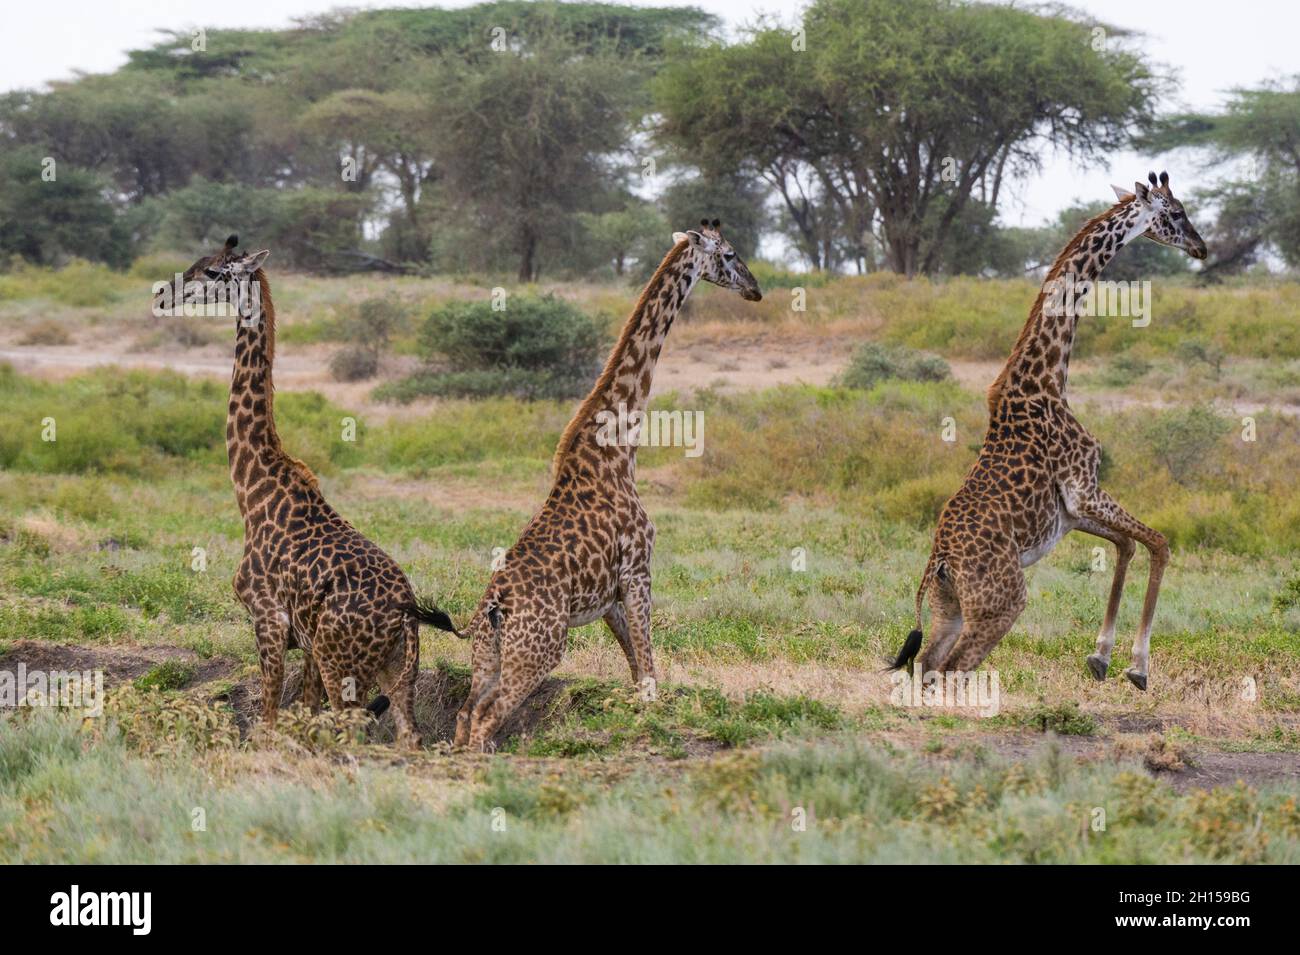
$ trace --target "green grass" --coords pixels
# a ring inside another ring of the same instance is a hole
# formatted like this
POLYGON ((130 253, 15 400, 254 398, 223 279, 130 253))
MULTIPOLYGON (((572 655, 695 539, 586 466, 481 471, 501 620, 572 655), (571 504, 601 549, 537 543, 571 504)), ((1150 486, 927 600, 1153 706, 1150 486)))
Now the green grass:
POLYGON ((1180 795, 1129 764, 1077 763, 1047 742, 1026 762, 1011 762, 987 753, 945 763, 895 754, 835 731, 817 741, 794 740, 686 766, 670 778, 643 768, 610 783, 582 770, 561 774, 499 758, 465 780, 436 783, 396 767, 280 757, 278 768, 255 753, 184 749, 168 756, 144 757, 110 724, 89 747, 76 720, 38 711, 22 720, 6 713, 0 739, 0 861, 13 862, 175 863, 198 862, 917 862, 1134 863, 1257 862, 1293 864, 1300 860, 1300 815, 1293 794, 1242 785, 1180 795))
POLYGON ((750 692, 743 700, 732 700, 712 688, 667 687, 654 702, 640 701, 634 688, 580 679, 567 685, 551 706, 565 716, 546 725, 542 732, 513 741, 513 750, 532 757, 608 755, 639 744, 652 753, 679 759, 687 755, 687 743, 704 741, 728 748, 793 732, 836 729, 844 724, 844 717, 837 707, 799 695, 788 696, 765 691, 750 692))
POLYGON ((187 685, 194 678, 197 668, 192 664, 177 660, 167 660, 153 667, 146 673, 134 681, 133 685, 140 690, 177 690, 187 685))
MULTIPOLYGON (((1094 686, 1084 673, 1109 588, 1114 549, 1105 544, 1105 569, 1094 570, 1096 540, 1074 534, 1028 573, 1029 607, 991 658, 1004 692, 1025 703, 992 720, 897 711, 852 682, 879 669, 912 627, 913 599, 939 506, 960 483, 982 436, 983 399, 953 382, 881 382, 869 390, 793 387, 740 395, 661 396, 706 414, 705 455, 653 448, 639 459, 646 505, 656 523, 654 645, 664 682, 656 703, 641 702, 625 684, 620 653, 600 623, 571 633, 570 657, 616 659, 615 675, 568 677, 546 720, 491 761, 425 754, 403 767, 375 743, 343 757, 299 744, 267 748, 232 742, 228 712, 192 703, 190 664, 162 663, 136 681, 150 719, 82 730, 47 715, 0 713, 0 859, 7 861, 1060 861, 1065 862, 1298 861, 1294 787, 1180 795, 1127 764, 1076 762, 1047 747, 1021 767, 982 747, 991 738, 1048 731, 1110 745, 1115 711, 1146 716, 1213 708, 1248 678, 1258 682, 1259 704, 1249 720, 1188 736, 1199 746, 1258 753, 1294 754, 1300 697, 1300 611, 1292 542, 1300 538, 1300 506, 1292 490, 1300 452, 1296 419, 1259 414, 1257 442, 1242 442, 1233 416, 1199 405, 1080 413, 1108 449, 1102 484, 1175 544, 1157 615, 1152 690, 1140 696, 1121 679, 1145 587, 1146 555, 1137 555, 1125 590, 1111 682, 1094 686), (1107 809, 1106 833, 1086 824, 1096 806, 1107 809), (206 810, 207 832, 190 830, 193 808, 206 810), (807 832, 790 828, 794 808, 807 809, 807 832), (941 439, 943 418, 955 420, 956 442, 941 439), (783 685, 786 675, 810 675, 808 687, 783 685), (735 675, 726 692, 710 680, 735 675)), ((230 588, 243 543, 222 446, 224 387, 168 375, 108 371, 51 382, 0 369, 0 634, 91 648, 174 645, 255 668, 248 618, 230 588), (57 420, 57 447, 39 437, 45 416, 57 420)), ((341 441, 338 421, 350 411, 313 393, 277 396, 285 445, 320 473, 327 498, 404 566, 416 587, 465 621, 484 592, 494 548, 510 546, 540 500, 552 448, 571 410, 569 403, 449 402, 380 423, 361 420, 357 442, 341 441)), ((447 634, 425 632, 425 654, 463 685, 469 648, 447 634)), ((301 739, 334 738, 335 728, 303 724, 301 739)))

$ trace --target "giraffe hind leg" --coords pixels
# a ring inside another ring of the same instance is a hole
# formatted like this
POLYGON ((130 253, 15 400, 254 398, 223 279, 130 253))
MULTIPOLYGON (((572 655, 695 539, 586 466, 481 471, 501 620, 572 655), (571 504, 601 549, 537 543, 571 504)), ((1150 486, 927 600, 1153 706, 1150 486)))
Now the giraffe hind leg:
POLYGON ((922 676, 947 656, 962 629, 962 617, 961 606, 951 585, 934 580, 929 588, 928 597, 931 613, 931 631, 929 643, 919 659, 922 676))
POLYGON ((512 714, 541 684, 562 658, 568 623, 561 622, 549 633, 538 633, 535 641, 516 640, 506 644, 507 636, 502 637, 500 677, 492 687, 475 705, 468 744, 471 751, 487 751, 492 747, 495 737, 512 714))
POLYGON ((403 631, 401 644, 377 676, 381 694, 368 708, 377 715, 392 707, 396 729, 396 742, 399 747, 413 750, 419 748, 422 742, 415 718, 414 704, 416 679, 418 675, 418 621, 407 619, 398 624, 403 631), (371 709, 384 700, 381 710, 371 709))
POLYGON ((1011 628, 1026 606, 1027 590, 1024 575, 1017 555, 1010 553, 995 565, 983 568, 983 573, 973 582, 964 581, 958 588, 962 618, 961 629, 951 649, 934 668, 943 673, 975 671, 1011 628))
POLYGON ((637 656, 631 641, 626 613, 622 604, 616 602, 604 616, 604 622, 615 637, 623 651, 631 670, 633 683, 638 683, 640 679, 637 656))

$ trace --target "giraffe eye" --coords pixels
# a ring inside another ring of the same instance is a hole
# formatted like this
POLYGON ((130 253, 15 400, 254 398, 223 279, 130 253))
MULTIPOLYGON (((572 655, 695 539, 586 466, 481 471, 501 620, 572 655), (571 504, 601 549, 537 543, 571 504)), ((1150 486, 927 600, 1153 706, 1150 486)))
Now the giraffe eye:
POLYGON ((725 261, 730 262, 736 258, 736 252, 733 251, 725 253, 723 257, 725 261))
POLYGON ((1176 211, 1172 213, 1171 218, 1176 221, 1184 218, 1184 213, 1180 211, 1176 211))

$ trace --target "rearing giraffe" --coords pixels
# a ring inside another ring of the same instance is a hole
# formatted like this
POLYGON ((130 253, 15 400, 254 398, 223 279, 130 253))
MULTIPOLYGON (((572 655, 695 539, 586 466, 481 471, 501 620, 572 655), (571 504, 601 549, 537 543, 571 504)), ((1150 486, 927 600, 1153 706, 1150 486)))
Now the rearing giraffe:
POLYGON ((1062 295, 1091 284, 1124 245, 1142 235, 1203 260, 1207 247, 1169 189, 1167 173, 1149 174, 1150 187, 1137 182, 1133 193, 1114 186, 1119 203, 1087 223, 1057 257, 1004 369, 988 391, 989 426, 979 457, 962 486, 943 508, 916 600, 916 625, 890 668, 910 667, 922 644, 922 605, 928 594, 934 630, 921 660, 922 673, 973 672, 1014 624, 1027 603, 1023 568, 1044 557, 1070 530, 1081 530, 1117 545, 1115 572, 1095 654, 1086 660, 1095 679, 1105 679, 1115 638, 1115 622, 1127 568, 1138 542, 1151 553, 1150 575, 1127 678, 1142 691, 1147 687, 1150 632, 1162 575, 1171 554, 1165 537, 1131 516, 1098 485, 1100 445, 1073 416, 1065 397, 1069 361, 1078 317, 1075 308, 1063 308, 1062 295))
POLYGON ((562 434, 553 463, 554 481, 551 493, 493 575, 475 615, 465 629, 473 638, 471 690, 457 717, 455 745, 486 750, 503 723, 560 661, 569 629, 602 618, 622 647, 643 697, 654 698, 656 677, 651 648, 651 559, 656 531, 640 502, 635 481, 636 441, 611 442, 600 412, 628 416, 645 411, 656 364, 672 322, 699 279, 736 291, 747 301, 761 300, 760 286, 712 221, 691 232, 673 234, 674 244, 643 291, 596 383, 562 434))
MULTIPOLYGON (((353 527, 326 502, 311 469, 284 451, 274 423, 272 370, 275 341, 275 311, 263 265, 269 251, 237 255, 238 237, 231 235, 220 252, 198 260, 183 275, 181 292, 187 301, 226 301, 236 305, 236 337, 226 433, 230 471, 245 529, 244 554, 232 585, 253 619, 262 678, 262 721, 275 724, 284 678, 285 651, 298 646, 304 650, 303 700, 315 712, 323 689, 335 709, 357 704, 375 682, 393 703, 399 745, 419 746, 412 702, 419 655, 418 625, 425 622, 452 631, 451 619, 437 608, 419 605, 405 575, 392 558, 353 527)), ((178 290, 165 286, 155 291, 155 312, 173 307, 178 290)), ((382 712, 389 700, 380 696, 371 705, 372 712, 382 712)))

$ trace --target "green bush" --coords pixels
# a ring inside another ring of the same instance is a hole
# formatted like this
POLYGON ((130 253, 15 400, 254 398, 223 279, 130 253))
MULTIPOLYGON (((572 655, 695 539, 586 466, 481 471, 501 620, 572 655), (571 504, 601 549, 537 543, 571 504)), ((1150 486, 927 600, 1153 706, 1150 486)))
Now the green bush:
POLYGON ((378 355, 375 351, 359 346, 347 346, 334 353, 329 364, 332 377, 339 382, 353 382, 373 378, 378 369, 378 355))
POLYGON ((1173 479, 1181 484, 1188 485, 1209 466, 1212 460, 1211 452, 1231 428, 1231 424, 1208 407, 1196 405, 1191 407, 1168 410, 1152 416, 1143 430, 1152 457, 1166 467, 1173 479))
POLYGON ((378 355, 387 348, 392 338, 406 327, 409 317, 408 308, 401 303, 386 297, 372 297, 362 301, 346 312, 340 323, 340 332, 342 339, 360 348, 368 349, 378 355))
POLYGON ((883 344, 875 342, 865 342, 855 351, 848 366, 839 378, 837 384, 841 387, 869 390, 879 383, 892 379, 929 382, 946 380, 952 376, 947 363, 939 356, 898 345, 883 344))
POLYGON ((1134 383, 1145 376, 1153 366, 1150 361, 1139 355, 1128 352, 1122 352, 1107 364, 1102 379, 1105 384, 1112 387, 1123 387, 1134 383))
POLYGON ((574 306, 552 296, 514 296, 503 309, 494 309, 490 302, 454 302, 440 308, 431 315, 420 333, 419 346, 428 361, 446 363, 455 370, 447 374, 427 370, 383 390, 380 396, 405 402, 421 396, 454 396, 478 398, 493 395, 513 395, 524 399, 571 398, 584 396, 599 371, 602 343, 600 328, 574 306))
POLYGON ((193 679, 197 671, 193 664, 175 659, 170 659, 156 665, 133 682, 134 687, 139 690, 159 689, 164 691, 182 689, 193 679))

